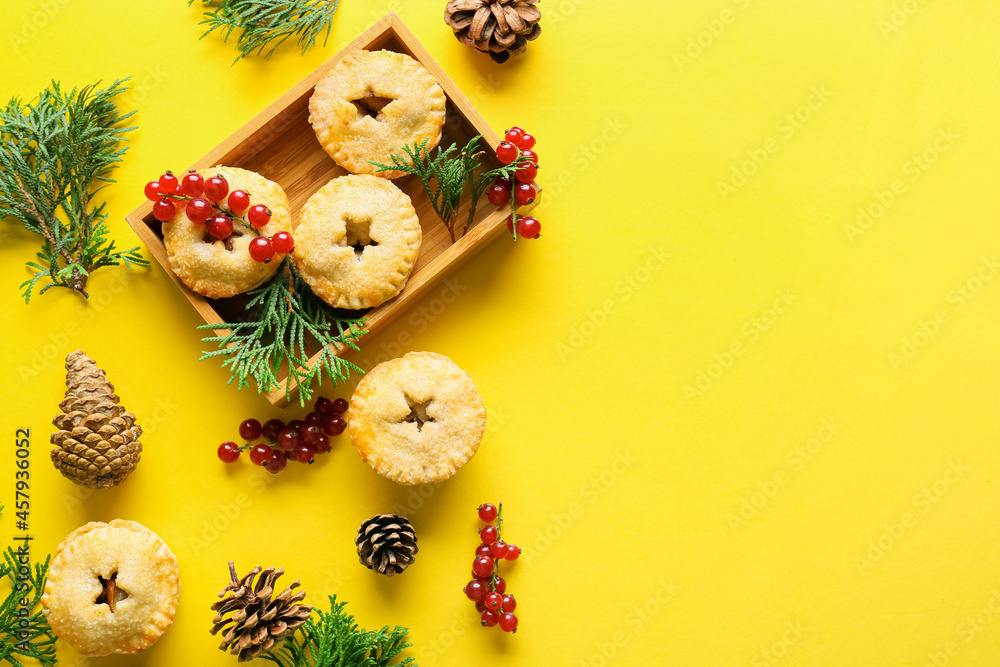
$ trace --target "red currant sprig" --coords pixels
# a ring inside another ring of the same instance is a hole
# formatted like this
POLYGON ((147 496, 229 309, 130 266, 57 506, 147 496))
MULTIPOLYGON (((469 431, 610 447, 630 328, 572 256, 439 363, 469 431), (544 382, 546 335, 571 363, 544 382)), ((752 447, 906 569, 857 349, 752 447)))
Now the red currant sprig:
POLYGON ((225 240, 231 236, 236 221, 256 235, 247 248, 253 260, 263 263, 269 263, 276 254, 286 254, 294 250, 294 240, 289 232, 279 232, 270 238, 262 236, 258 230, 268 225, 274 213, 266 206, 261 204, 251 206, 250 194, 240 188, 230 192, 229 183, 221 173, 206 179, 193 170, 179 180, 168 170, 157 180, 148 182, 144 189, 145 196, 153 202, 153 217, 162 222, 173 220, 177 210, 176 202, 186 201, 185 214, 195 226, 205 225, 209 235, 217 240, 225 240))
POLYGON ((525 132, 522 128, 515 126, 505 133, 504 141, 496 148, 496 156, 502 164, 509 165, 523 158, 524 163, 515 170, 513 183, 510 178, 499 175, 487 191, 488 200, 495 206, 500 206, 509 201, 511 205, 512 214, 507 221, 508 230, 516 240, 518 236, 529 239, 534 239, 540 236, 541 225, 536 218, 519 216, 515 210, 520 206, 532 204, 538 192, 533 185, 538 169, 538 156, 532 149, 535 144, 534 136, 525 132))
POLYGON ((276 474, 285 468, 288 462, 314 463, 316 455, 331 452, 330 437, 343 433, 347 424, 343 416, 348 407, 348 402, 341 397, 333 401, 321 396, 316 402, 314 410, 307 415, 304 421, 294 420, 286 423, 279 419, 272 419, 262 423, 256 419, 250 418, 240 424, 238 431, 245 444, 241 446, 232 441, 222 442, 217 451, 218 458, 225 463, 235 463, 243 452, 249 450, 249 458, 254 465, 264 466, 270 472, 276 474), (256 442, 262 438, 266 442, 256 442))
POLYGON ((481 624, 485 627, 492 627, 498 625, 506 632, 516 632, 518 620, 513 612, 516 608, 516 601, 513 595, 506 594, 506 582, 499 574, 499 561, 504 560, 516 560, 520 554, 520 549, 515 545, 504 542, 500 537, 502 522, 502 503, 497 506, 487 503, 478 507, 479 518, 488 524, 480 529, 479 533, 482 543, 477 547, 472 569, 474 578, 462 589, 465 595, 476 604, 476 609, 481 613, 481 624))

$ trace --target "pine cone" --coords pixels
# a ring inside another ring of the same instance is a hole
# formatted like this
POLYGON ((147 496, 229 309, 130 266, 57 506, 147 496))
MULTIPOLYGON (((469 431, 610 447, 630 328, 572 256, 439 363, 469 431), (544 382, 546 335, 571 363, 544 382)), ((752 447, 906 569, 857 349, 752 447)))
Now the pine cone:
POLYGON ((405 517, 387 514, 380 514, 362 523, 358 531, 356 542, 360 562, 368 568, 389 576, 403 572, 414 560, 414 556, 418 551, 417 539, 410 523, 405 517))
POLYGON ((93 488, 106 488, 120 484, 139 464, 142 447, 138 440, 143 430, 135 422, 135 415, 122 407, 112 385, 94 361, 79 349, 66 357, 66 395, 59 407, 63 411, 55 416, 53 423, 59 430, 52 434, 51 443, 57 446, 51 451, 51 458, 58 470, 66 477, 80 485, 93 488))
POLYGON ((298 579, 273 599, 275 581, 285 573, 281 568, 269 567, 263 570, 259 565, 241 579, 237 578, 234 562, 229 561, 231 583, 219 593, 219 598, 226 598, 213 604, 210 608, 217 613, 213 620, 211 635, 223 631, 220 649, 238 656, 238 662, 246 662, 255 659, 272 648, 279 640, 293 632, 307 620, 312 610, 312 606, 299 604, 305 598, 305 591, 291 592, 301 584, 298 579), (254 577, 261 575, 254 585, 254 577))
POLYGON ((540 34, 540 11, 536 4, 539 0, 448 0, 445 11, 445 22, 451 27, 459 41, 468 46, 489 54, 494 61, 502 63, 508 59, 510 54, 521 54, 525 49, 528 41, 535 40, 540 34))

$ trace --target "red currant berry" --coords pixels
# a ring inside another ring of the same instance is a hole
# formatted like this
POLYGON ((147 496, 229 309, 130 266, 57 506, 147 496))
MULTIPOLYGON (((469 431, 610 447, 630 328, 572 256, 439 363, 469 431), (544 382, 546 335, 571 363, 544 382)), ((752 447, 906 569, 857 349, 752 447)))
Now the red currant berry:
POLYGON ((477 579, 474 579, 465 586, 463 590, 469 599, 476 602, 482 601, 485 597, 488 591, 486 584, 477 579))
POLYGON ((206 224, 206 229, 211 236, 218 240, 223 240, 227 238, 232 234, 233 228, 232 220, 228 216, 220 214, 209 219, 206 224))
POLYGON ((274 256, 275 252, 271 240, 265 237, 256 237, 249 243, 249 254, 255 261, 263 263, 269 262, 274 256))
POLYGON ((322 428, 327 435, 334 436, 340 435, 346 427, 346 423, 342 416, 338 415, 334 415, 325 419, 322 428))
POLYGON ((179 191, 179 183, 177 178, 170 171, 166 171, 159 179, 160 191, 165 195, 177 194, 179 191))
POLYGON ((286 254, 290 252, 294 249, 294 240, 292 236, 289 232, 282 231, 275 234, 272 238, 272 243, 275 249, 275 252, 279 254, 286 254))
POLYGON ((270 209, 262 204, 252 206, 247 215, 248 220, 253 227, 259 229, 267 225, 272 217, 272 213, 270 209))
POLYGON ((212 213, 212 204, 205 199, 199 198, 188 200, 185 210, 186 215, 193 224, 198 225, 203 225, 212 213))
POLYGON ((325 397, 319 397, 315 404, 315 412, 324 417, 330 416, 334 414, 333 406, 333 402, 329 399, 325 397))
POLYGON ((535 188, 529 183, 518 183, 515 189, 515 200, 518 206, 522 206, 530 204, 533 202, 536 194, 535 188))
POLYGON ((181 179, 180 188, 182 193, 188 196, 195 197, 199 197, 204 193, 205 183, 203 177, 199 174, 195 172, 190 172, 181 179))
POLYGON ((480 536, 483 543, 492 545, 498 538, 498 532, 496 526, 489 525, 482 528, 480 532, 480 536))
POLYGON ((317 437, 316 441, 313 446, 317 454, 318 453, 326 453, 330 451, 331 447, 328 436, 324 433, 320 433, 317 437))
POLYGON ((501 607, 502 599, 501 593, 491 592, 485 596, 484 601, 486 608, 492 611, 495 611, 501 607))
POLYGON ((333 409, 335 414, 344 414, 348 410, 349 404, 347 400, 343 398, 338 398, 333 401, 333 409))
POLYGON ((271 447, 263 444, 258 444, 251 448, 250 453, 250 460, 256 465, 266 465, 273 459, 273 451, 271 447))
POLYGON ((481 614, 481 625, 484 627, 495 627, 499 622, 499 615, 496 611, 486 608, 481 614))
POLYGON ((523 133, 520 141, 517 145, 523 150, 521 151, 526 151, 530 150, 535 146, 536 140, 534 136, 530 134, 525 132, 523 133))
POLYGON ((512 561, 516 560, 520 555, 521 551, 519 547, 513 544, 507 544, 507 550, 505 556, 504 556, 506 560, 512 561))
POLYGON ((298 431, 290 427, 287 427, 280 432, 277 438, 277 444, 284 451, 289 452, 295 449, 300 443, 300 436, 298 431))
POLYGON ((247 441, 253 441, 259 438, 262 432, 262 427, 259 421, 251 418, 242 422, 239 427, 239 433, 242 438, 247 441))
POLYGON ((287 463, 287 456, 284 451, 278 450, 272 450, 272 459, 266 465, 266 469, 273 474, 276 474, 285 468, 287 463))
POLYGON ((489 503, 478 506, 478 513, 481 520, 488 523, 494 521, 498 514, 496 506, 489 503))
POLYGON ((228 204, 231 210, 236 213, 239 213, 246 210, 250 204, 250 196, 243 190, 238 189, 230 193, 228 199, 228 204))
POLYGON ((517 226, 518 233, 522 238, 533 239, 540 237, 540 223, 535 217, 524 217, 519 220, 517 226))
POLYGON ((314 450, 309 445, 301 444, 296 446, 289 456, 301 463, 308 463, 310 464, 314 462, 314 450))
POLYGON ((487 194, 489 202, 495 206, 501 206, 510 200, 510 189, 499 184, 495 183, 488 188, 487 194))
POLYGON ((532 150, 527 149, 522 151, 521 156, 527 158, 532 163, 537 166, 538 164, 538 158, 537 154, 532 150))
POLYGON ((285 425, 283 421, 279 419, 271 419, 264 423, 262 427, 262 434, 270 443, 276 443, 279 435, 285 427, 285 425))
POLYGON ((493 588, 497 593, 504 594, 506 590, 506 584, 505 580, 501 577, 497 576, 495 579, 493 588))
POLYGON ((534 164, 529 162, 524 166, 518 169, 515 173, 516 180, 522 183, 531 183, 536 178, 538 167, 534 164))
POLYGON ((507 543, 501 539, 500 539, 491 546, 491 556, 495 559, 501 559, 505 557, 507 550, 507 543))
POLYGON ((499 624, 502 630, 506 632, 516 632, 518 621, 517 617, 513 613, 505 612, 500 617, 499 624))
POLYGON ((293 429, 297 431, 306 424, 301 420, 293 420, 287 423, 286 429, 287 428, 293 429))
POLYGON ((162 197, 160 183, 156 179, 147 183, 144 188, 144 193, 147 199, 154 202, 162 197))
POLYGON ((221 175, 215 175, 206 180, 204 188, 204 193, 207 198, 212 201, 220 201, 225 198, 229 191, 229 185, 226 179, 221 175))
POLYGON ((217 453, 220 460, 226 463, 233 463, 240 457, 240 451, 236 443, 229 441, 222 443, 219 447, 217 453))
POLYGON ((483 556, 478 556, 473 563, 473 575, 480 578, 490 577, 493 572, 494 568, 494 562, 492 558, 483 556))
POLYGON ((321 432, 317 426, 307 424, 300 431, 300 436, 304 444, 311 445, 315 443, 321 432))
POLYGON ((487 557, 492 557, 492 546, 485 544, 480 544, 476 549, 475 553, 477 558, 482 556, 487 557))
POLYGON ((515 146, 519 146, 524 133, 522 129, 516 126, 506 131, 505 137, 505 141, 514 144, 515 146))
POLYGON ((513 595, 507 594, 502 596, 502 602, 501 607, 504 612, 513 612, 516 608, 516 601, 513 595))
POLYGON ((506 164, 512 163, 518 156, 518 147, 514 144, 508 141, 504 141, 497 147, 496 152, 497 156, 501 163, 506 164))
POLYGON ((321 426, 323 418, 318 412, 315 411, 308 414, 304 420, 307 425, 317 426, 317 427, 321 426))
POLYGON ((508 216, 507 221, 506 219, 506 224, 508 232, 512 234, 514 233, 513 222, 513 216, 508 216))
POLYGON ((172 220, 176 212, 176 207, 173 201, 166 198, 161 198, 154 203, 153 208, 154 217, 161 222, 172 220))
POLYGON ((485 603, 481 600, 475 603, 476 610, 481 613, 485 611, 487 611, 485 605, 485 603))

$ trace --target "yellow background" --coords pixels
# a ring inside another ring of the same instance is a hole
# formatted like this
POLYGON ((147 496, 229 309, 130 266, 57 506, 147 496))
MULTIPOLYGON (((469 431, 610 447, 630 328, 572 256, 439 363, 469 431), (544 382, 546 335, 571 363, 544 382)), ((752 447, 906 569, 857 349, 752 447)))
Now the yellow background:
POLYGON ((210 606, 226 579, 226 563, 279 565, 301 580, 314 603, 338 592, 363 626, 406 625, 420 665, 996 665, 1000 651, 1000 529, 998 525, 1000 281, 998 277, 1000 18, 994 2, 725 0, 668 3, 549 0, 541 4, 544 32, 525 54, 500 67, 459 45, 442 21, 444 1, 343 0, 328 45, 303 57, 293 49, 230 66, 236 51, 215 36, 199 41, 198 10, 178 0, 20 0, 2 3, 2 97, 32 98, 54 77, 67 87, 132 75, 134 88, 123 104, 139 110, 127 157, 105 195, 118 244, 137 243, 122 217, 141 201, 143 184, 167 168, 184 169, 389 10, 395 10, 497 130, 519 123, 539 137, 542 237, 534 242, 498 241, 455 274, 458 299, 436 289, 419 304, 430 316, 401 322, 365 344, 363 365, 413 349, 444 352, 474 376, 489 408, 490 430, 479 454, 452 481, 419 494, 375 476, 342 436, 324 462, 269 478, 244 461, 225 468, 213 453, 245 417, 302 417, 297 407, 282 413, 251 391, 235 392, 216 363, 199 363, 198 317, 162 270, 97 272, 90 304, 56 290, 23 306, 17 288, 38 241, 9 221, 1 227, 5 453, 0 466, 3 541, 12 536, 13 432, 19 426, 33 429, 33 545, 41 554, 84 521, 129 517, 160 533, 180 559, 183 596, 174 627, 145 655, 76 663, 72 649, 59 650, 67 665, 232 665, 209 634, 210 606), (63 391, 62 357, 78 347, 97 358, 145 428, 143 463, 124 486, 88 496, 57 474, 47 460, 49 422, 63 391), (505 501, 505 535, 526 553, 506 574, 522 622, 516 637, 483 628, 462 593, 476 541, 478 503, 505 501), (363 518, 395 508, 411 516, 422 548, 407 574, 387 581, 357 565, 352 536, 363 518))

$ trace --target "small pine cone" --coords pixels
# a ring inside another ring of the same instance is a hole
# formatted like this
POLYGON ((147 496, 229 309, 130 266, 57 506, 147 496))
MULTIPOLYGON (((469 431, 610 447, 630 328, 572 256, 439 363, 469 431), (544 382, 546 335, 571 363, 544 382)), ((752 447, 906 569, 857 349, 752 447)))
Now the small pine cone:
POLYGON ((540 11, 536 4, 539 0, 448 0, 445 11, 445 21, 452 29, 458 40, 467 46, 488 54, 495 62, 502 63, 508 59, 510 54, 521 54, 526 48, 527 42, 536 39, 540 34, 540 11))
POLYGON ((273 648, 277 642, 297 629, 307 620, 312 610, 312 606, 299 604, 305 598, 305 591, 293 592, 301 583, 297 579, 279 595, 273 597, 275 581, 285 573, 282 569, 271 567, 262 570, 259 565, 241 579, 237 578, 234 562, 229 561, 231 581, 218 595, 223 599, 210 606, 216 613, 210 633, 214 635, 222 631, 222 643, 219 649, 238 656, 238 662, 246 662, 254 659, 273 648), (260 575, 255 584, 254 578, 260 575))
POLYGON ((137 467, 143 446, 137 441, 143 430, 135 421, 135 415, 122 407, 112 385, 94 361, 80 350, 67 355, 66 396, 59 406, 62 411, 54 417, 53 423, 59 430, 52 434, 50 442, 56 446, 51 452, 51 458, 56 467, 65 477, 83 486, 93 488, 106 488, 119 484, 137 467))
POLYGON ((358 531, 356 542, 360 562, 368 568, 390 577, 404 571, 414 560, 414 556, 418 551, 417 539, 410 523, 405 517, 388 514, 380 514, 362 523, 358 531))

